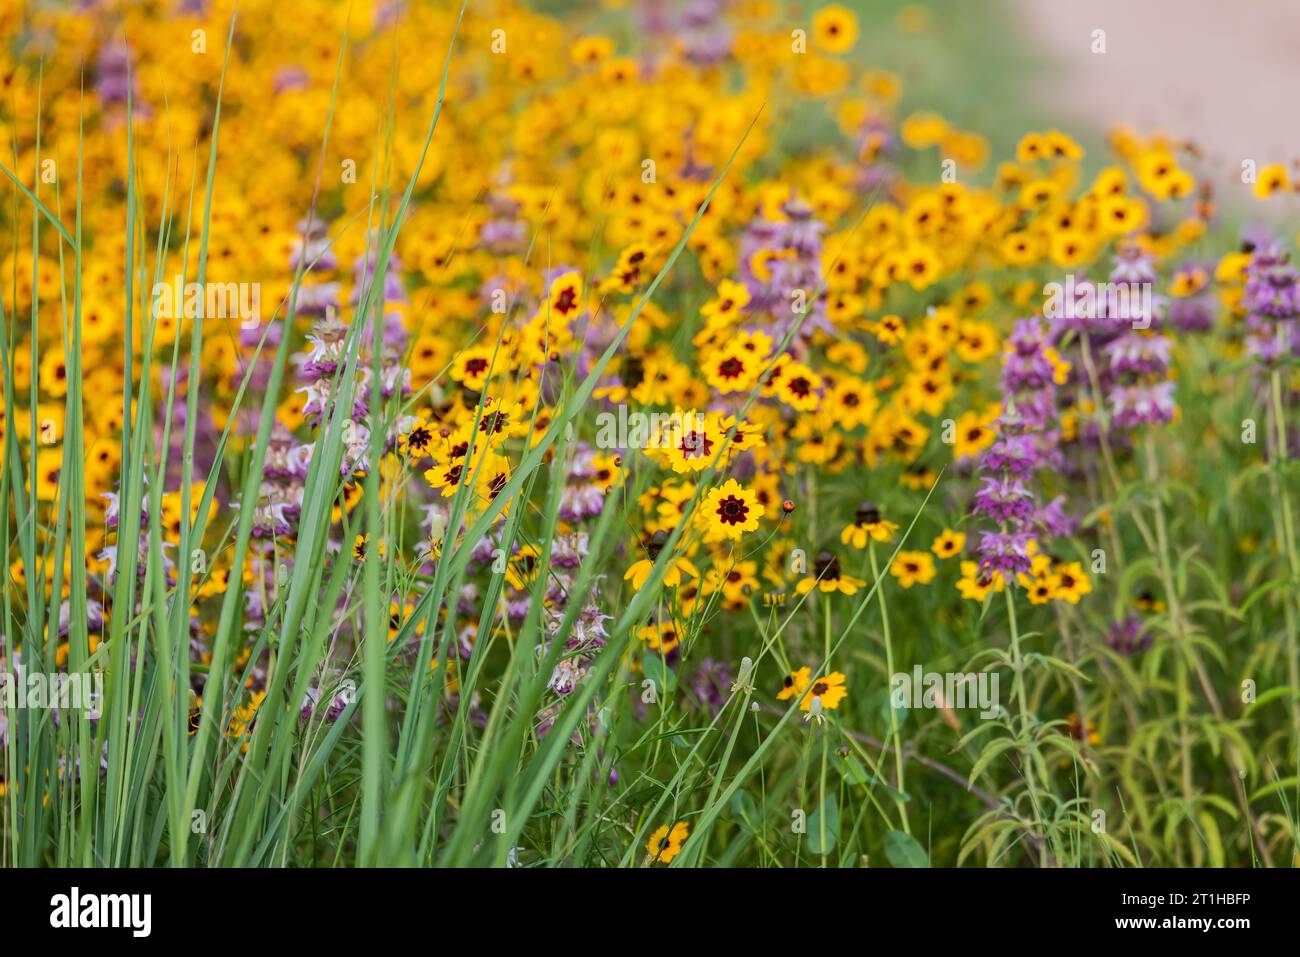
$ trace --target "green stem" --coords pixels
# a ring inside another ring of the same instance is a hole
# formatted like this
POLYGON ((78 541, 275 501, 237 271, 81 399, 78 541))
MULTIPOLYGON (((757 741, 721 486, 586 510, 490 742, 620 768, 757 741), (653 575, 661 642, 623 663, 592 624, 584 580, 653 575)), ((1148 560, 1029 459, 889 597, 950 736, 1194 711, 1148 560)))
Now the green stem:
MULTIPOLYGON (((1013 675, 1013 696, 1016 701, 1019 720, 1017 739, 1023 738, 1021 745, 1021 756, 1034 815, 1031 825, 1030 833, 1035 835, 1040 821, 1044 819, 1044 806, 1035 771, 1035 755, 1029 739, 1029 712, 1024 680, 1024 662, 1021 651, 1018 623, 1013 595, 1014 584, 1008 579, 1004 591, 1008 614, 1013 675)), ((1041 841, 1036 843, 1039 850, 1039 867, 1046 867, 1048 859, 1045 845, 1041 841)))
MULTIPOLYGON (((897 789, 900 795, 905 794, 904 763, 896 712, 891 698, 889 707, 891 740, 895 761, 895 770, 897 781, 897 789)), ((877 585, 876 591, 881 613, 883 634, 886 656, 886 681, 891 682, 895 671, 890 624, 884 588, 877 585)), ((904 832, 910 835, 910 826, 905 803, 899 795, 895 799, 904 832)), ((870 565, 874 582, 879 582, 880 574, 873 541, 868 546, 870 565)))
POLYGON ((822 868, 826 869, 826 808, 825 804, 827 765, 828 736, 825 728, 823 727, 822 734, 821 763, 819 789, 819 844, 820 864, 822 868))
MULTIPOLYGON (((1153 433, 1148 432, 1145 440, 1146 474, 1148 483, 1155 491, 1153 506, 1159 571, 1167 597, 1171 626, 1178 647, 1176 685, 1183 795, 1189 815, 1193 798, 1190 716, 1189 666, 1194 669, 1206 699, 1215 717, 1222 720, 1224 713, 1189 631, 1175 583, 1162 497, 1157 487, 1159 477, 1153 433)), ((1242 781, 1244 771, 1229 744, 1224 753, 1233 775, 1235 796, 1246 820, 1249 824, 1266 867, 1273 865, 1261 831, 1251 812, 1242 781)))

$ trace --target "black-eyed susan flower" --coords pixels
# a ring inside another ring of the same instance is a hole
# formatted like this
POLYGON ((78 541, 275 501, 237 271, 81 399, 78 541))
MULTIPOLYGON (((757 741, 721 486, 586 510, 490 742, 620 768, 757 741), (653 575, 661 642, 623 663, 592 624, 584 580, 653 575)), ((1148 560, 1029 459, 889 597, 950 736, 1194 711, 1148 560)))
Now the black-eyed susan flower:
MULTIPOLYGON (((654 565, 668 538, 667 531, 659 530, 654 532, 645 544, 646 557, 632 564, 625 573, 624 580, 630 582, 634 592, 640 590, 648 580, 654 565)), ((669 562, 663 578, 663 585, 668 588, 677 588, 685 578, 699 579, 699 572, 695 565, 685 556, 673 556, 669 562)))
POLYGON ((800 580, 796 586, 796 591, 802 595, 816 589, 824 593, 833 593, 837 592, 847 595, 852 595, 865 585, 865 581, 845 574, 841 570, 839 557, 829 551, 823 551, 818 554, 812 570, 813 574, 800 580))
POLYGON ((883 518, 877 506, 870 502, 863 502, 857 508, 853 522, 844 528, 841 533, 841 542, 856 549, 865 549, 869 541, 888 542, 892 540, 898 529, 897 524, 883 518))

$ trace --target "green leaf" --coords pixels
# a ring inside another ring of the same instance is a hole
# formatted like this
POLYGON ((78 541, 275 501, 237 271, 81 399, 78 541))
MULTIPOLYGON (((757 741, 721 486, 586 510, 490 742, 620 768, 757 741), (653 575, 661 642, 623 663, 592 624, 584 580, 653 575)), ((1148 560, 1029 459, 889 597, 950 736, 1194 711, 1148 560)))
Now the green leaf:
POLYGON ((811 853, 820 855, 829 853, 834 847, 839 835, 840 821, 836 797, 833 793, 826 795, 818 809, 813 811, 807 820, 808 848, 811 853))
POLYGON ((898 868, 925 868, 930 866, 927 853, 913 837, 903 832, 891 830, 886 833, 885 840, 885 853, 892 866, 898 868))
POLYGON ((729 804, 729 809, 736 818, 742 821, 754 821, 758 819, 758 810, 752 795, 746 790, 742 789, 735 792, 729 804))
POLYGON ((643 670, 646 677, 654 681, 658 692, 673 693, 676 688, 676 674, 663 663, 662 659, 652 654, 647 654, 643 661, 643 670))

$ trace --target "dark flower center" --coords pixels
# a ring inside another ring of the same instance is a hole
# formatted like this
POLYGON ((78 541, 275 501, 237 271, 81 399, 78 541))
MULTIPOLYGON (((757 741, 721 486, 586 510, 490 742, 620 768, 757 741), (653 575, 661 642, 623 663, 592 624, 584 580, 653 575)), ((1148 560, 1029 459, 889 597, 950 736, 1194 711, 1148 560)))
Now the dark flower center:
POLYGON ((873 525, 877 524, 881 519, 880 511, 874 504, 868 503, 863 503, 857 509, 855 515, 855 523, 860 526, 873 525))
POLYGON ((495 412, 480 421, 479 431, 488 434, 494 434, 502 432, 509 423, 509 418, 507 414, 503 412, 495 412))
POLYGON ((654 533, 646 546, 646 550, 649 558, 653 561, 657 558, 663 547, 666 542, 667 537, 666 533, 661 530, 654 533))
POLYGON ((735 525, 744 521, 749 511, 748 505, 742 500, 735 496, 728 496, 721 501, 716 512, 724 524, 735 525))
POLYGON ((680 448, 687 457, 693 457, 706 456, 710 453, 713 443, 706 434, 692 430, 684 435, 680 448))
POLYGON ((641 383, 644 377, 644 363, 638 358, 633 357, 628 359, 621 369, 620 380, 623 386, 631 388, 641 383))
POLYGON ((563 315, 566 315, 576 307, 576 292, 571 288, 567 288, 557 297, 554 308, 563 315))
POLYGON ((840 564, 837 556, 828 552, 823 552, 818 557, 814 566, 815 577, 823 581, 831 581, 840 579, 840 564))

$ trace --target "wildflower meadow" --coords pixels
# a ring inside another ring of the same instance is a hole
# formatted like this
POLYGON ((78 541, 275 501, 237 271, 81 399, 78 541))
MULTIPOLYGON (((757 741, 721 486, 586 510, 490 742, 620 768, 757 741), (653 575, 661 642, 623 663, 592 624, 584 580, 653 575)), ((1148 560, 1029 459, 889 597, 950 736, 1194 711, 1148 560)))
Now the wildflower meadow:
MULTIPOLYGON (((871 57, 871 35, 921 43, 943 6, 743 0, 429 0, 5 0, 0 9, 0 373, 3 380, 0 551, 0 864, 6 867, 1008 868, 1293 867, 1300 859, 1300 294, 1293 155, 1230 156, 1226 190, 1199 145, 1153 128, 1074 132, 1066 118, 984 129, 976 116, 871 57)), ((1105 56, 1105 30, 1078 40, 1105 56)))

